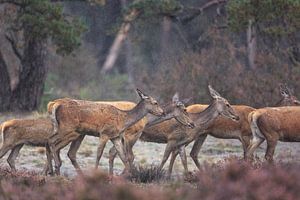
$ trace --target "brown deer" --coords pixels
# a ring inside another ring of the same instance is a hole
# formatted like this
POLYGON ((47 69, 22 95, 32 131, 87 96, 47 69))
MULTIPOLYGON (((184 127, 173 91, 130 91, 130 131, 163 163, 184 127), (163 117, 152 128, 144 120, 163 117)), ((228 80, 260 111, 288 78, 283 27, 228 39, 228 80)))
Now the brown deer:
POLYGON ((2 158, 10 149, 11 151, 7 161, 12 171, 16 171, 15 165, 15 161, 20 151, 24 144, 29 145, 41 147, 46 147, 47 162, 43 171, 46 175, 48 172, 53 173, 52 168, 51 157, 50 150, 48 144, 48 138, 53 134, 53 128, 51 120, 47 118, 39 118, 37 119, 15 119, 4 122, 1 125, 2 141, 2 145, 0 151, 0 158, 2 158))
POLYGON ((101 158, 103 151, 108 140, 112 141, 121 159, 125 166, 125 170, 127 173, 130 168, 127 157, 126 157, 121 140, 123 137, 125 130, 139 121, 148 113, 160 116, 163 115, 163 111, 154 98, 143 93, 139 90, 136 90, 142 100, 132 109, 127 111, 120 110, 111 105, 92 102, 87 102, 82 104, 75 101, 70 101, 60 104, 56 107, 54 106, 52 115, 54 115, 58 124, 58 128, 55 133, 50 139, 49 142, 50 148, 54 158, 55 164, 55 171, 58 176, 60 173, 59 171, 61 164, 59 157, 59 150, 72 141, 76 140, 81 135, 91 135, 99 137, 100 143, 97 153, 97 161, 101 158))
MULTIPOLYGON (((159 117, 151 115, 147 117, 148 118, 150 117, 153 122, 151 123, 157 123, 158 119, 161 121, 170 119, 174 118, 183 124, 188 126, 193 127, 193 123, 187 116, 185 110, 184 104, 179 101, 178 94, 175 94, 172 99, 172 103, 164 107, 165 116, 159 117)), ((125 149, 128 154, 128 159, 131 165, 133 163, 134 157, 132 150, 132 147, 135 143, 139 137, 141 132, 145 126, 145 124, 148 122, 145 116, 143 119, 139 121, 135 124, 127 129, 124 133, 124 139, 125 149)), ((72 142, 70 148, 68 152, 68 155, 73 165, 76 169, 80 169, 77 163, 76 158, 76 154, 85 135, 82 135, 72 142)), ((111 102, 105 101, 98 101, 95 103, 99 103, 112 105, 119 109, 124 110, 129 110, 133 108, 136 104, 132 102, 120 101, 111 102)), ((71 99, 66 98, 60 99, 48 103, 48 111, 50 115, 54 105, 58 103, 59 104, 69 101, 75 101, 71 99)), ((113 172, 113 160, 117 153, 115 147, 112 147, 110 151, 110 171, 111 175, 113 172)), ((99 164, 98 158, 96 162, 96 168, 99 164)), ((74 100, 80 103, 84 103, 80 100, 74 100)))
MULTIPOLYGON (((149 127, 167 120, 174 118, 176 121, 184 126, 187 126, 191 128, 194 128, 194 124, 192 120, 189 118, 185 107, 183 103, 179 100, 178 93, 176 93, 173 97, 171 103, 163 107, 165 114, 164 116, 160 117, 154 116, 150 119, 148 121, 145 128, 149 127)), ((129 132, 129 131, 124 134, 124 142, 126 151, 128 154, 129 161, 133 166, 134 156, 132 149, 134 145, 139 138, 141 134, 143 129, 140 129, 139 132, 129 132)), ((110 149, 109 154, 109 168, 110 174, 113 174, 113 170, 114 160, 117 154, 115 147, 114 146, 110 149)))
MULTIPOLYGON (((164 165, 171 153, 172 153, 172 157, 170 163, 174 162, 178 151, 183 158, 185 154, 185 146, 187 145, 195 139, 199 137, 205 129, 211 125, 216 118, 220 115, 224 116, 233 120, 238 120, 239 117, 232 108, 228 101, 224 98, 218 93, 209 85, 209 90, 210 94, 213 99, 212 103, 201 112, 195 113, 189 113, 188 111, 188 116, 194 121, 195 127, 194 129, 190 129, 177 123, 174 119, 164 122, 148 128, 144 129, 143 133, 140 138, 143 141, 150 142, 163 143, 167 143, 167 144, 162 161, 160 165, 160 169, 162 169, 164 165)), ((172 163, 169 167, 168 174, 170 175, 172 171, 172 163)), ((185 171, 187 174, 188 170, 187 165, 183 165, 185 166, 185 171)))
MULTIPOLYGON (((210 135, 217 138, 226 139, 237 139, 241 141, 244 153, 244 159, 246 156, 246 152, 249 145, 252 137, 251 129, 248 121, 248 117, 249 113, 257 109, 248 106, 242 105, 232 105, 234 109, 240 117, 240 120, 234 121, 224 118, 218 117, 205 132, 205 134, 201 134, 195 141, 190 154, 194 162, 198 168, 200 168, 200 164, 198 159, 198 155, 203 144, 207 136, 210 135)), ((282 97, 275 105, 280 106, 299 105, 300 103, 287 86, 287 85, 280 84, 279 90, 282 97)), ((208 105, 196 104, 187 107, 187 112, 199 112, 205 109, 208 105)), ((187 165, 184 158, 182 158, 182 162, 187 165)))
MULTIPOLYGON (((246 159, 251 158, 254 152, 259 145, 265 140, 267 141, 267 149, 265 155, 265 159, 269 162, 273 162, 273 156, 275 151, 276 145, 278 141, 289 142, 300 142, 300 125, 297 121, 298 117, 300 117, 300 107, 296 106, 288 106, 284 107, 269 107, 258 109, 252 112, 248 116, 248 118, 252 133, 252 138, 246 154, 246 159)), ((294 99, 295 105, 299 105, 299 101, 296 99, 294 99)))

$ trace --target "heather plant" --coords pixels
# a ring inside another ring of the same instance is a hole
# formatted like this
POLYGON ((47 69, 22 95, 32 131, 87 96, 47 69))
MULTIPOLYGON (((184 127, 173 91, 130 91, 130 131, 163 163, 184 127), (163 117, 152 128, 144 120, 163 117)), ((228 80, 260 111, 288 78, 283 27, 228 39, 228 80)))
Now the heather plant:
POLYGON ((145 183, 160 182, 166 180, 166 171, 162 169, 160 171, 159 166, 157 166, 152 164, 150 165, 140 165, 136 166, 132 169, 131 174, 128 178, 131 181, 137 183, 145 183))
MULTIPOLYGON (((204 164, 202 168, 194 177, 194 181, 192 184, 175 181, 152 184, 140 184, 129 182, 121 177, 112 177, 107 174, 100 171, 92 171, 84 176, 80 175, 73 180, 68 180, 62 177, 47 178, 39 176, 33 172, 23 172, 11 173, 5 169, 0 169, 0 199, 21 200, 30 199, 35 200, 46 199, 67 200, 71 199, 80 200, 87 199, 91 200, 102 199, 113 200, 122 199, 129 200, 133 199, 146 200, 155 199, 159 200, 200 199, 251 199, 264 200, 283 199, 292 200, 297 199, 300 195, 300 185, 299 164, 283 164, 271 165, 263 163, 258 167, 246 162, 231 158, 228 160, 211 165, 204 164)), ((155 169, 154 165, 151 167, 147 166, 145 171, 155 169)))

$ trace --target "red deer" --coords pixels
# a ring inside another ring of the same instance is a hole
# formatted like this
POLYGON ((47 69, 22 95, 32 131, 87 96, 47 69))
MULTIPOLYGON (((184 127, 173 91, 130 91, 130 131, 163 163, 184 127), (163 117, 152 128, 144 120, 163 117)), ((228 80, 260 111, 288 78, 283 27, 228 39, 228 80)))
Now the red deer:
MULTIPOLYGON (((254 152, 259 145, 265 140, 267 141, 267 149, 265 155, 265 159, 270 162, 273 162, 273 157, 275 150, 276 145, 278 141, 289 142, 300 142, 300 124, 296 121, 300 116, 300 107, 292 106, 287 106, 285 107, 269 107, 258 109, 250 113, 248 117, 249 122, 252 132, 252 138, 246 154, 246 159, 251 158, 254 152)), ((299 101, 295 97, 294 101, 294 105, 299 105, 299 101)))
MULTIPOLYGON (((151 118, 153 119, 149 119, 147 124, 146 125, 145 130, 148 127, 164 121, 169 120, 173 118, 181 124, 185 126, 187 126, 194 129, 194 125, 191 119, 189 118, 184 105, 181 101, 179 101, 178 93, 177 93, 173 96, 172 103, 167 105, 163 107, 166 116, 158 117, 155 116, 151 118)), ((137 132, 126 132, 124 135, 124 142, 126 151, 128 154, 129 161, 132 165, 134 158, 133 152, 132 149, 134 145, 139 138, 141 134, 143 129, 141 129, 137 132)), ((113 167, 114 159, 116 157, 117 153, 115 147, 112 147, 109 152, 109 170, 112 175, 113 171, 113 167)))
POLYGON ((59 158, 59 150, 64 147, 72 141, 75 141, 81 135, 91 135, 99 137, 100 143, 97 153, 97 161, 101 158, 103 151, 108 140, 112 141, 121 159, 125 166, 125 171, 129 171, 130 167, 128 160, 124 152, 123 145, 121 141, 125 130, 139 121, 148 113, 160 116, 163 115, 163 111, 155 99, 150 96, 146 95, 139 90, 137 90, 141 100, 133 109, 126 111, 121 110, 111 105, 105 104, 101 104, 94 102, 79 103, 76 101, 68 101, 53 107, 55 118, 58 123, 58 128, 55 133, 50 139, 49 142, 50 148, 54 158, 55 164, 55 171, 58 176, 60 171, 61 162, 59 158))
MULTIPOLYGON (((240 121, 234 121, 224 118, 218 117, 211 125, 207 130, 196 139, 192 148, 190 155, 198 168, 200 168, 200 164, 198 159, 198 155, 203 143, 208 135, 218 138, 225 139, 237 139, 241 141, 243 147, 244 153, 244 159, 246 156, 246 152, 249 145, 252 137, 251 129, 248 120, 248 116, 250 112, 255 111, 255 109, 251 107, 243 105, 232 105, 234 109, 240 117, 240 121)), ((278 106, 299 105, 300 103, 294 95, 293 97, 291 90, 285 85, 281 84, 279 89, 282 97, 275 105, 278 106)), ((195 104, 187 107, 188 112, 199 112, 206 108, 208 105, 195 104)), ((184 157, 182 162, 187 166, 187 162, 184 162, 184 157)))
MULTIPOLYGON (((213 123, 214 120, 220 115, 224 116, 233 120, 237 120, 240 118, 236 114, 234 110, 226 99, 222 97, 213 89, 209 85, 209 90, 210 94, 213 99, 212 103, 201 112, 195 113, 189 113, 188 111, 188 116, 194 121, 195 127, 194 129, 190 129, 179 124, 173 119, 156 125, 148 128, 144 130, 140 138, 143 141, 150 142, 163 143, 167 143, 163 159, 159 168, 162 169, 172 151, 172 157, 170 163, 174 161, 178 152, 183 156, 185 155, 184 148, 187 145, 195 139, 199 137, 199 134, 213 123)), ((171 164, 168 171, 169 175, 171 174, 172 170, 172 164, 171 164)), ((187 165, 184 165, 186 174, 188 172, 187 165)))
POLYGON ((52 175, 52 167, 50 150, 48 144, 48 138, 53 134, 53 128, 51 120, 47 118, 40 118, 36 119, 15 119, 4 122, 1 124, 2 140, 2 146, 0 150, 0 158, 2 158, 10 149, 11 151, 7 161, 12 170, 12 171, 16 171, 15 164, 15 160, 24 144, 27 145, 31 145, 41 147, 46 147, 47 163, 43 171, 46 175, 49 171, 52 175))

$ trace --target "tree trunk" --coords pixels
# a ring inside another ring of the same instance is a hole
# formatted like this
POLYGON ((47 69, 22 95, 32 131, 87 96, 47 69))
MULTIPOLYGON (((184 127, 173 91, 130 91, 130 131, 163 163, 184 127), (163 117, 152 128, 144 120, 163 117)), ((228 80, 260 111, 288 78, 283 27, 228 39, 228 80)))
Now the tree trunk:
POLYGON ((135 9, 128 14, 124 17, 124 21, 121 26, 117 34, 111 47, 104 63, 100 72, 105 74, 105 73, 113 68, 115 63, 118 56, 123 43, 127 36, 131 26, 131 22, 139 15, 139 11, 135 9))
POLYGON ((256 62, 257 46, 257 42, 256 27, 252 20, 249 20, 248 25, 247 35, 247 39, 248 57, 249 67, 253 70, 257 69, 256 68, 256 65, 255 60, 256 62))
POLYGON ((46 51, 45 44, 44 40, 37 39, 30 36, 30 33, 26 34, 25 32, 25 42, 24 53, 21 62, 21 67, 19 75, 19 83, 13 91, 10 91, 10 81, 9 76, 7 72, 7 66, 0 61, 1 81, 0 91, 1 97, 1 102, 4 102, 4 105, 0 105, 0 111, 32 111, 37 109, 40 103, 43 92, 47 69, 45 63, 46 51))
POLYGON ((160 40, 161 40, 160 45, 161 43, 160 50, 160 63, 163 63, 164 59, 164 57, 168 56, 168 49, 171 47, 169 47, 171 27, 171 21, 169 17, 164 17, 161 25, 162 27, 161 37, 160 40))
POLYGON ((11 89, 10 86, 10 79, 9 74, 7 70, 8 68, 1 51, 0 52, 0 111, 5 111, 9 110, 10 104, 11 89))

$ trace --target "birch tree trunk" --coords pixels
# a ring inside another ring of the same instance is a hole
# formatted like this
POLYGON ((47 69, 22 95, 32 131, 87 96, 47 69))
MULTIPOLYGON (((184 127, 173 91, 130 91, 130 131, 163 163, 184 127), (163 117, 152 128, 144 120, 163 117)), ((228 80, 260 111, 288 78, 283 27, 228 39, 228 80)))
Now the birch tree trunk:
POLYGON ((255 70, 256 68, 256 64, 257 46, 257 40, 256 27, 254 23, 253 24, 253 20, 249 20, 248 24, 247 35, 247 43, 248 57, 248 61, 250 69, 255 70))
POLYGON ((119 54, 119 53, 124 41, 126 38, 130 29, 132 21, 136 18, 139 14, 138 10, 134 9, 131 12, 124 17, 124 21, 121 26, 117 34, 111 47, 110 48, 108 55, 106 58, 101 70, 101 73, 105 73, 111 69, 113 68, 119 54))

